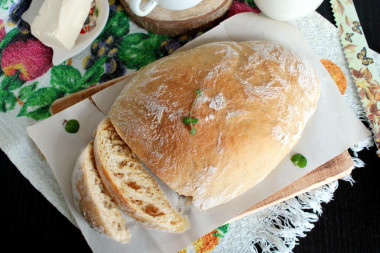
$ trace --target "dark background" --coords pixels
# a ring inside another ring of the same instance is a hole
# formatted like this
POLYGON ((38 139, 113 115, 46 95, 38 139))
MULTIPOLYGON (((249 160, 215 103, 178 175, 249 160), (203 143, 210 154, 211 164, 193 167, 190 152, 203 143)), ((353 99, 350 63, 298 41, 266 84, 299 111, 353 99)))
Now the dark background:
MULTIPOLYGON (((337 190, 334 195, 334 200, 327 204, 323 204, 323 213, 312 231, 307 233, 307 238, 300 238, 299 243, 293 252, 380 252, 380 206, 379 201, 380 185, 380 160, 375 153, 375 148, 372 149, 360 152, 359 156, 366 164, 365 168, 354 169, 352 175, 356 182, 353 186, 346 182, 341 181, 337 190)), ((78 252, 90 252, 88 245, 78 229, 77 229, 28 182, 19 172, 1 150, 0 157, 0 197, 1 201, 0 218, 2 231, 7 233, 1 237, 2 247, 10 246, 13 252, 18 252, 26 248, 31 251, 46 252, 59 248, 55 252, 73 251, 78 252)), ((380 2, 376 0, 354 0, 359 17, 370 48, 380 53, 380 2)), ((331 22, 334 22, 329 2, 325 0, 317 11, 331 22)))

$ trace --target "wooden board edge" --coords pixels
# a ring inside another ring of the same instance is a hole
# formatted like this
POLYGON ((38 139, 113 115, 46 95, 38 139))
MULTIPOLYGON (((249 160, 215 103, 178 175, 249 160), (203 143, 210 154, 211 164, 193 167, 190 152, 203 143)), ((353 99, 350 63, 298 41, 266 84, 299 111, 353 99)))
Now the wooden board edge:
POLYGON ((352 159, 348 152, 349 151, 345 151, 339 155, 331 160, 302 177, 283 189, 254 205, 235 217, 228 221, 227 223, 242 218, 246 216, 262 210, 271 206, 292 198, 304 193, 307 192, 344 177, 350 175, 354 167, 352 159), (308 183, 311 182, 311 185, 308 183))
POLYGON ((71 106, 88 98, 100 91, 113 85, 129 78, 136 74, 138 72, 132 72, 127 74, 111 80, 88 88, 68 95, 64 97, 58 99, 53 102, 50 107, 50 111, 51 115, 54 115, 66 109, 71 106))

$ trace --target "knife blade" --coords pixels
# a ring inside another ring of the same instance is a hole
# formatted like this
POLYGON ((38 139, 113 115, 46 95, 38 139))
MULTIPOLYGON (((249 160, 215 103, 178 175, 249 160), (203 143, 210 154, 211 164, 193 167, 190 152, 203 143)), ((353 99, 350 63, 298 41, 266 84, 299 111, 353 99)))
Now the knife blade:
POLYGON ((353 0, 330 0, 330 2, 335 20, 337 26, 340 34, 340 38, 346 58, 353 80, 356 85, 358 93, 364 109, 373 134, 374 139, 377 150, 377 154, 380 158, 380 92, 379 75, 375 67, 373 58, 371 58, 371 54, 353 2, 353 0))

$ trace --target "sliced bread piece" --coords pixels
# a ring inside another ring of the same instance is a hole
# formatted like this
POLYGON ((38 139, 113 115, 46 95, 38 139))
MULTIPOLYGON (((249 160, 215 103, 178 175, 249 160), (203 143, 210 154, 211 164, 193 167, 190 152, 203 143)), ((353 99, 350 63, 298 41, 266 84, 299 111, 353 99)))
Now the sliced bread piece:
POLYGON ((100 175, 108 191, 122 209, 135 219, 141 222, 147 227, 159 229, 171 232, 181 232, 187 230, 190 226, 188 219, 182 216, 173 208, 160 188, 154 177, 144 168, 140 160, 135 156, 127 145, 120 137, 113 126, 109 118, 105 118, 98 126, 95 138, 94 151, 96 164, 100 175))
POLYGON ((81 154, 73 171, 72 178, 72 182, 74 201, 76 205, 87 222, 97 231, 108 236, 121 243, 127 243, 130 239, 131 235, 128 229, 125 225, 125 221, 122 212, 107 191, 103 184, 96 168, 93 152, 93 142, 91 141, 81 154))

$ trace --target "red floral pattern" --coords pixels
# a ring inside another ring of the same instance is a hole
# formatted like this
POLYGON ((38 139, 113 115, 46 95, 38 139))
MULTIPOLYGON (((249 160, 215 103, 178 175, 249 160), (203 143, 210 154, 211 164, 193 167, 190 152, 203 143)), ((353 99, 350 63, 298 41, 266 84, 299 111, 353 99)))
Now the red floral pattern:
POLYGON ((5 26, 4 21, 0 19, 0 43, 6 34, 5 26))
POLYGON ((9 45, 5 48, 1 57, 1 67, 5 75, 10 76, 16 74, 17 71, 20 71, 20 78, 26 81, 33 80, 41 76, 49 70, 52 66, 52 57, 53 53, 51 48, 45 46, 39 41, 35 39, 30 39, 26 41, 17 41, 9 45))

